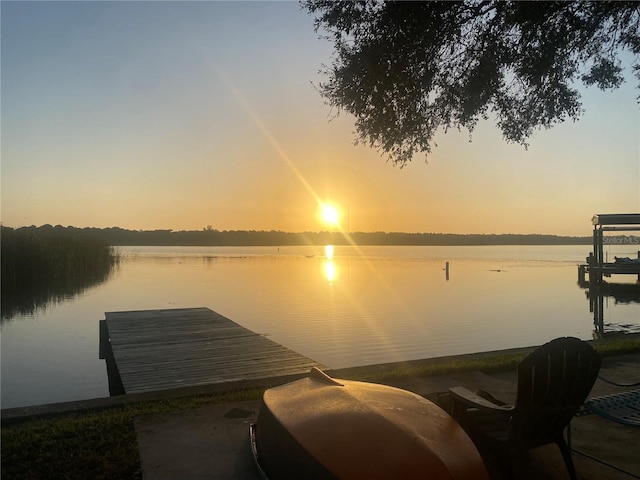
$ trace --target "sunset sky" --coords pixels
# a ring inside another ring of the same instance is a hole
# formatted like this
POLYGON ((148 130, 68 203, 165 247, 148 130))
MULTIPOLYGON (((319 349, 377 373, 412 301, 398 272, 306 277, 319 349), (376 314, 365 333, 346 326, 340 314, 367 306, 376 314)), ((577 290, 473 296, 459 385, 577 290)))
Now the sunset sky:
POLYGON ((352 231, 386 231, 472 233, 538 233, 587 236, 591 233, 590 217, 596 213, 640 213, 640 117, 637 82, 627 69, 627 82, 613 93, 583 88, 584 115, 578 123, 569 122, 534 135, 528 148, 505 143, 491 120, 479 125, 470 144, 467 131, 440 134, 427 164, 421 155, 403 170, 393 166, 367 145, 354 145, 354 118, 343 112, 337 119, 312 85, 322 80, 317 70, 331 62, 332 45, 314 32, 312 18, 295 2, 1 2, 2 224, 13 227, 44 224, 139 229, 199 230, 209 225, 218 230, 318 231, 327 229, 319 214, 319 201, 336 205, 341 212, 340 225, 352 231))

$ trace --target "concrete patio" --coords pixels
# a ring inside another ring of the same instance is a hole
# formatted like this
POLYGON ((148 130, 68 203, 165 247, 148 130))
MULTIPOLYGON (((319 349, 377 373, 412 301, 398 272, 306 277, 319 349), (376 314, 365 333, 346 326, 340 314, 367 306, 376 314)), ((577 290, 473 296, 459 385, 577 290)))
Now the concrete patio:
MULTIPOLYGON (((260 477, 255 467, 248 440, 249 425, 256 419, 260 403, 254 401, 220 405, 173 413, 137 418, 135 425, 141 459, 144 480, 196 480, 203 479, 256 480, 260 477)), ((575 417, 571 424, 573 458, 579 479, 590 480, 640 478, 640 456, 637 449, 640 444, 640 428, 619 424, 591 414, 575 417), (606 465, 584 455, 589 455, 611 465, 606 465)), ((475 371, 455 374, 420 378, 410 378, 391 385, 425 395, 447 391, 449 387, 462 386, 472 389, 481 388, 508 402, 515 398, 516 380, 515 372, 489 373, 475 371)), ((553 444, 535 450, 515 463, 515 478, 525 480, 565 480, 568 475, 558 448, 553 444)), ((601 373, 603 377, 621 383, 640 382, 640 353, 604 358, 601 373)), ((598 379, 590 396, 599 396, 626 390, 598 379)), ((492 480, 501 479, 500 472, 489 459, 485 458, 492 480)), ((339 379, 340 371, 330 373, 339 379)))

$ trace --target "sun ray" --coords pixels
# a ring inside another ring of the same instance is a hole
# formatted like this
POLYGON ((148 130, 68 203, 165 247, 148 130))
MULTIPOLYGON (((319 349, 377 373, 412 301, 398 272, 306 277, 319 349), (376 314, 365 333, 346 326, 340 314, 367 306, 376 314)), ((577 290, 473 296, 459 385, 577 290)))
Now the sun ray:
MULTIPOLYGON (((241 92, 221 69, 214 66, 214 72, 249 116, 254 124, 275 150, 281 159, 289 168, 307 191, 313 198, 320 209, 322 210, 324 203, 320 197, 295 165, 293 161, 244 97, 241 92)), ((350 231, 346 231, 339 223, 335 225, 344 236, 348 244, 355 248, 358 253, 361 252, 360 248, 353 240, 350 234, 350 231)))
MULTIPOLYGON (((280 157, 295 175, 308 192, 314 199, 321 210, 322 210, 324 203, 309 183, 295 165, 293 161, 245 99, 242 94, 224 74, 218 69, 216 69, 218 75, 226 86, 233 94, 236 99, 249 116, 255 125, 276 151, 280 157)), ((376 270, 368 260, 367 264, 371 270, 373 275, 379 278, 386 286, 389 292, 390 299, 398 303, 398 307, 406 313, 410 313, 407 307, 400 302, 394 289, 376 270)), ((343 234, 348 244, 355 248, 356 252, 361 255, 361 250, 351 237, 350 232, 346 231, 339 225, 336 225, 343 234)), ((352 303, 360 308, 359 304, 352 298, 352 303)))
POLYGON ((317 193, 298 169, 292 160, 278 141, 271 133, 267 127, 246 100, 239 89, 238 90, 228 77, 219 70, 215 70, 219 77, 225 85, 232 93, 235 98, 249 116, 254 124, 275 150, 279 156, 290 169, 312 197, 314 198, 318 205, 322 205, 322 201, 317 193))

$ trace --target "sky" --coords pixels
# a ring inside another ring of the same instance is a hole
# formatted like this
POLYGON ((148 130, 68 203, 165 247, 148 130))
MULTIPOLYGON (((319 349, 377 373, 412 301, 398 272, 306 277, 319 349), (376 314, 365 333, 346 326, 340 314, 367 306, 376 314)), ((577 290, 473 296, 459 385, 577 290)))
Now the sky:
POLYGON ((530 233, 589 236, 593 213, 640 213, 640 115, 637 82, 627 70, 627 82, 618 90, 602 92, 594 88, 582 88, 584 114, 578 122, 570 122, 533 134, 528 148, 506 143, 492 121, 480 122, 470 142, 467 131, 438 134, 427 163, 422 155, 400 170, 367 145, 354 144, 354 118, 329 108, 314 86, 324 79, 318 70, 331 63, 332 44, 314 32, 313 19, 295 2, 1 2, 1 221, 4 226, 53 225, 137 229, 199 230, 208 226, 220 230, 318 231, 336 228, 323 222, 318 213, 323 203, 338 207, 340 228, 350 231, 391 231, 447 233, 530 233))

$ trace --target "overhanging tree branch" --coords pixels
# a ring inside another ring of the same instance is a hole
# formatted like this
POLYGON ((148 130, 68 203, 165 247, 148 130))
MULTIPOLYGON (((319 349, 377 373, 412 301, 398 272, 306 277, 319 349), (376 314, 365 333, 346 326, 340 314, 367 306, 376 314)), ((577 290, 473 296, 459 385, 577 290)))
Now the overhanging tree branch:
POLYGON ((631 65, 640 80, 637 57, 640 53, 640 5, 636 2, 528 2, 506 1, 411 2, 304 0, 301 6, 314 16, 316 32, 325 31, 333 41, 335 51, 332 65, 326 71, 327 80, 320 83, 318 89, 330 107, 350 112, 355 118, 357 137, 375 148, 392 162, 402 167, 418 153, 430 154, 435 134, 440 130, 467 128, 471 135, 478 122, 493 113, 506 141, 524 145, 535 129, 548 128, 567 119, 578 119, 582 112, 577 82, 603 89, 617 88, 623 80, 620 53, 626 49, 637 56, 631 65))

